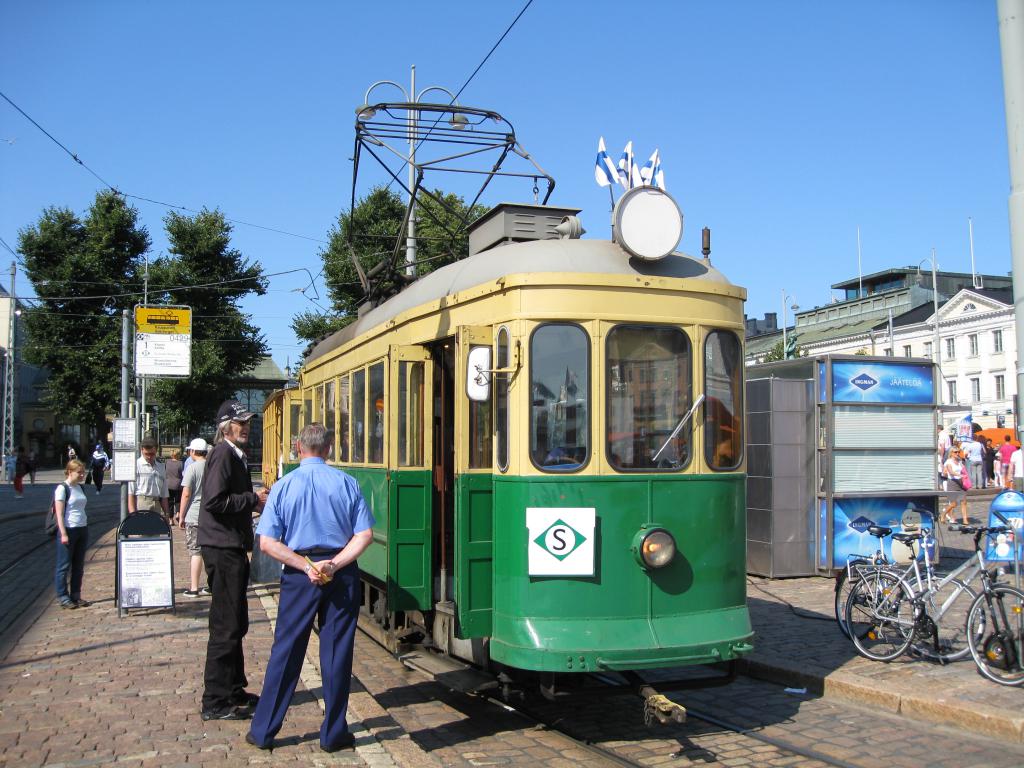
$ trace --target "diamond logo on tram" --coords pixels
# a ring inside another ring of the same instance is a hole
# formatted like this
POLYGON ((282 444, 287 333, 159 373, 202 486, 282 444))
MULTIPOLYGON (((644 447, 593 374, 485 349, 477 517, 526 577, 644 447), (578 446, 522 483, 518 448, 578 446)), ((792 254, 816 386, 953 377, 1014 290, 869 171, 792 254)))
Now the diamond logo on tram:
POLYGON ((575 551, 587 540, 585 536, 562 520, 558 519, 541 534, 534 539, 535 543, 547 552, 559 560, 563 560, 575 551))

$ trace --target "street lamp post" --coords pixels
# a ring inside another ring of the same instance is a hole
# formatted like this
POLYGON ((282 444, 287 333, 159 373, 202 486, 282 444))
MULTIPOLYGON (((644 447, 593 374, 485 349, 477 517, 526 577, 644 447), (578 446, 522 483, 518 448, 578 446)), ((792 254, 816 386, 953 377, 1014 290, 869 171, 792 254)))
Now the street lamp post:
MULTIPOLYGON (((938 373, 941 377, 941 365, 939 323, 938 310, 939 306, 937 288, 937 266, 935 258, 935 251, 933 247, 930 258, 932 275, 934 325, 933 330, 934 335, 933 340, 933 363, 939 368, 938 373)), ((929 257, 920 261, 917 268, 920 275, 920 266, 926 261, 929 261, 929 257)))
MULTIPOLYGON (((409 211, 406 245, 406 275, 410 277, 415 275, 416 254, 417 250, 415 211, 416 202, 414 191, 416 180, 416 149, 419 139, 416 134, 416 124, 418 117, 418 111, 411 107, 408 114, 408 132, 409 154, 407 159, 408 171, 409 211)), ((365 94, 363 105, 356 110, 358 120, 370 120, 376 112, 369 105, 370 93, 379 85, 390 85, 398 89, 410 105, 421 103, 423 96, 431 91, 440 91, 450 96, 452 105, 459 106, 454 93, 441 86, 429 86, 418 93, 416 92, 415 65, 411 65, 410 87, 408 91, 396 82, 389 80, 379 80, 370 85, 365 94)), ((453 128, 460 129, 465 126, 465 116, 453 114, 451 124, 453 128)))
POLYGON ((795 312, 799 307, 795 302, 794 297, 787 295, 786 290, 782 288, 781 292, 782 296, 782 317, 783 349, 783 359, 787 359, 787 342, 786 317, 787 301, 793 301, 791 308, 794 313, 794 335, 795 333, 795 312))

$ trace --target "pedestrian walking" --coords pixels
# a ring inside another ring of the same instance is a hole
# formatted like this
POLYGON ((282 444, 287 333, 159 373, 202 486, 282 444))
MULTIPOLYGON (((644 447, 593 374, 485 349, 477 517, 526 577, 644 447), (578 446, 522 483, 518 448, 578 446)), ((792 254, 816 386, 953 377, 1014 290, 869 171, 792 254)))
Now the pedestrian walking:
POLYGON ((136 462, 136 479, 128 483, 128 513, 133 514, 139 511, 162 511, 164 515, 170 519, 167 484, 163 464, 156 459, 156 442, 151 438, 144 438, 141 444, 141 455, 136 462))
POLYGON ((1002 487, 1008 489, 1013 487, 1013 482, 1012 469, 1010 463, 1015 447, 1012 442, 1010 435, 1004 435, 1004 441, 998 450, 1002 473, 1002 487))
POLYGON ((25 475, 28 474, 28 464, 24 446, 19 446, 17 450, 16 458, 15 462, 14 487, 16 498, 23 498, 23 480, 25 475))
POLYGON ((1024 455, 1021 448, 1017 448, 1011 456, 1010 462, 1013 481, 1012 488, 1018 492, 1024 492, 1024 455))
POLYGON ((101 492, 104 480, 106 470, 110 460, 108 455, 104 449, 102 444, 96 444, 94 451, 91 457, 91 472, 93 484, 98 495, 101 492))
POLYGON ((202 498, 202 485, 208 449, 208 444, 201 438, 196 438, 188 445, 187 452, 192 462, 184 474, 181 487, 181 497, 177 520, 180 527, 185 530, 185 544, 190 557, 190 585, 183 594, 189 597, 199 597, 202 593, 209 594, 209 590, 201 590, 199 584, 202 573, 203 562, 201 550, 198 542, 199 514, 202 498))
POLYGON ((28 456, 28 466, 30 481, 33 486, 35 483, 38 462, 37 464, 37 456, 35 451, 29 451, 28 456))
POLYGON ((354 745, 346 721, 353 653, 353 642, 359 607, 359 571, 355 561, 371 543, 374 520, 357 482, 347 474, 325 464, 330 448, 329 434, 323 424, 313 423, 303 428, 297 440, 300 466, 274 484, 257 528, 262 551, 283 564, 276 630, 263 688, 245 741, 264 750, 272 747, 293 696, 315 619, 320 618, 320 655, 325 711, 320 731, 320 748, 329 753, 354 745))
POLYGON ((70 444, 68 444, 66 452, 66 458, 68 463, 73 460, 77 460, 77 453, 74 447, 70 444))
POLYGON ((81 598, 85 554, 88 543, 88 533, 86 509, 87 499, 82 486, 86 473, 84 464, 76 459, 66 464, 64 482, 56 486, 53 498, 55 517, 57 523, 55 589, 57 598, 62 608, 69 609, 87 607, 91 604, 81 598))
POLYGON ((983 471, 984 487, 988 487, 995 484, 995 459, 996 453, 992 445, 991 439, 985 437, 983 448, 983 471))
POLYGON ((976 440, 972 440, 967 443, 967 459, 969 476, 973 487, 979 489, 984 487, 982 467, 983 457, 982 444, 976 440))
POLYGON ((969 525, 969 520, 967 512, 966 493, 962 479, 965 472, 965 466, 962 452, 956 449, 951 449, 949 457, 943 465, 943 472, 945 479, 945 489, 948 505, 944 510, 944 519, 946 523, 951 524, 956 523, 950 514, 959 503, 961 511, 963 525, 969 525))
POLYGON ((217 443, 208 453, 202 486, 198 539, 212 595, 209 616, 209 635, 205 665, 201 715, 203 719, 236 720, 250 717, 258 697, 246 691, 247 680, 245 675, 242 642, 248 630, 248 610, 246 593, 250 568, 248 556, 254 540, 252 518, 265 504, 268 492, 265 488, 254 492, 244 450, 249 438, 250 419, 254 416, 235 400, 227 400, 217 412, 217 443))
POLYGON ((172 451, 171 457, 164 462, 165 474, 167 480, 168 492, 168 501, 172 518, 176 516, 179 505, 183 472, 183 466, 181 460, 181 452, 176 449, 172 451))

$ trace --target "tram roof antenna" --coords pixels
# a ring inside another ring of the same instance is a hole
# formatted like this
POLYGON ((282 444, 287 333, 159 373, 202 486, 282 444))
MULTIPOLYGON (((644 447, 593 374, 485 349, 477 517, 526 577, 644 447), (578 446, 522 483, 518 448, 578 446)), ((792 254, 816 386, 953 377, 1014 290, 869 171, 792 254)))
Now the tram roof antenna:
POLYGON ((538 181, 543 179, 547 186, 541 204, 546 204, 555 188, 555 181, 518 142, 513 125, 496 111, 453 104, 417 102, 366 103, 357 109, 350 211, 355 211, 357 182, 363 155, 368 154, 409 197, 402 228, 395 235, 395 248, 369 270, 359 264, 351 241, 357 236, 354 220, 349 228, 349 252, 368 303, 375 305, 397 293, 417 276, 402 274, 399 258, 404 248, 411 248, 405 236, 409 221, 417 206, 436 223, 451 244, 467 230, 471 213, 493 180, 499 178, 531 180, 535 199, 539 196, 538 181), (425 187, 423 181, 428 174, 453 173, 482 177, 479 188, 469 200, 464 212, 455 211, 448 202, 425 187), (532 166, 525 170, 505 170, 506 159, 514 155, 532 166), (434 209, 441 209, 457 221, 454 230, 437 216, 434 209), (413 174, 408 183, 401 178, 402 171, 412 166, 413 174))

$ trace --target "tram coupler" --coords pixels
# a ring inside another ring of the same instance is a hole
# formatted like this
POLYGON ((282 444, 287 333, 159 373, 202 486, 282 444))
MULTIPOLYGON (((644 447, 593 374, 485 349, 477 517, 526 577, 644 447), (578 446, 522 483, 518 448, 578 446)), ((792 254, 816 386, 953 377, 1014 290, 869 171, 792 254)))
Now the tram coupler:
POLYGON ((645 725, 650 726, 656 723, 664 725, 675 723, 682 724, 686 722, 687 714, 685 706, 674 701, 661 693, 635 673, 631 672, 626 672, 622 674, 644 700, 643 714, 645 725))

